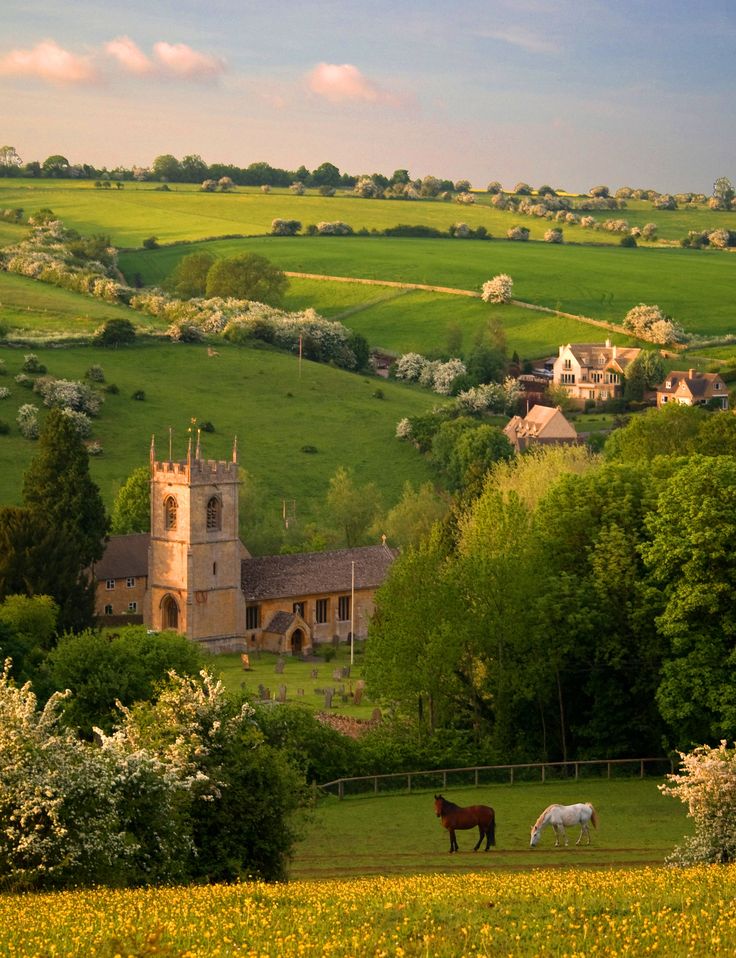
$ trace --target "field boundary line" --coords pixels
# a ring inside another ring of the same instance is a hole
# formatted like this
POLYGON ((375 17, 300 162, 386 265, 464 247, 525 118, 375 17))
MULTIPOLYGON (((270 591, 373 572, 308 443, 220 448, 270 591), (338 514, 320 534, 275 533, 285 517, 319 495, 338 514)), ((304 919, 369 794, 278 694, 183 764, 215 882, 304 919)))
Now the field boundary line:
MULTIPOLYGON (((481 294, 474 291, 442 286, 375 279, 339 276, 289 271, 284 271, 285 275, 289 277, 376 286, 392 287, 408 291, 413 290, 435 292, 481 299, 481 294)), ((518 307, 574 320, 626 336, 631 338, 629 333, 621 325, 578 314, 573 314, 552 308, 517 300, 511 300, 509 304, 518 307)))

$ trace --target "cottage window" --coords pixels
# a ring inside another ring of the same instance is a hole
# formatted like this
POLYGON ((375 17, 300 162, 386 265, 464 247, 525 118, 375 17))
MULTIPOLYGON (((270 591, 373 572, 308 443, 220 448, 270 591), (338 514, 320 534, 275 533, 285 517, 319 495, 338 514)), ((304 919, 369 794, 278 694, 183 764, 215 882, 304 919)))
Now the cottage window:
POLYGON ((338 600, 338 621, 348 621, 351 616, 351 597, 349 596, 340 596, 338 600))
POLYGON ((164 508, 164 526, 166 531, 176 530, 177 526, 177 504, 176 500, 172 495, 165 498, 163 506, 164 508))
POLYGON ((135 601, 130 601, 128 604, 128 612, 131 613, 136 613, 137 611, 137 602, 135 601))
POLYGON ((563 368, 567 370, 569 370, 572 368, 571 361, 569 358, 563 361, 563 368))
POLYGON ((126 587, 131 588, 135 587, 136 581, 135 577, 127 577, 126 580, 126 587))
POLYGON ((303 618, 305 617, 305 612, 306 604, 304 601, 301 601, 293 603, 293 613, 297 614, 303 618))
POLYGON ((715 390, 719 390, 720 388, 720 384, 719 382, 715 382, 713 385, 715 390))
POLYGON ((222 524, 222 507, 220 499, 216 496, 212 496, 207 503, 206 518, 206 527, 208 531, 220 531, 222 524))
POLYGON ((561 377, 562 383, 567 384, 575 384, 575 373, 563 373, 561 377))
POLYGON ((179 626, 179 608, 177 603, 172 595, 168 594, 164 597, 161 605, 162 619, 162 628, 165 630, 178 630, 179 626))
POLYGON ((104 615, 109 616, 113 615, 113 606, 109 604, 104 606, 104 615))
POLYGON ((315 605, 315 619, 318 624, 325 624, 328 620, 329 601, 326 597, 321 599, 317 599, 315 605))
POLYGON ((110 591, 115 589, 115 579, 111 578, 106 580, 106 590, 110 591))
POLYGON ((260 605, 248 605, 246 608, 246 629, 256 629, 260 628, 260 605))
POLYGON ((668 379, 665 383, 665 387, 668 389, 672 388, 672 381, 668 379))

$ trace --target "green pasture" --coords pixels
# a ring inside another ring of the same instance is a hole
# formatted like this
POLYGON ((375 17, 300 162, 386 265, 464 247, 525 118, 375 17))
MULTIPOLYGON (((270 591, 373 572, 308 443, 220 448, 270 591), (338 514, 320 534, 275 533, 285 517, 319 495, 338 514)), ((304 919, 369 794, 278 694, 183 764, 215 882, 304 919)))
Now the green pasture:
POLYGON ((160 322, 124 307, 108 303, 90 296, 85 296, 25 277, 0 271, 0 321, 7 331, 9 340, 83 338, 90 337, 98 327, 108 320, 118 318, 127 318, 142 330, 164 328, 160 322))
MULTIPOLYGON (((185 456, 187 428, 192 418, 213 422, 216 432, 201 434, 205 455, 214 458, 230 456, 233 436, 238 436, 241 465, 258 480, 264 492, 265 507, 280 516, 282 499, 296 500, 296 517, 303 522, 316 519, 331 477, 340 464, 353 469, 358 483, 376 482, 388 508, 399 499, 404 482, 422 483, 430 478, 429 464, 411 447, 394 439, 395 425, 401 417, 425 413, 436 405, 439 397, 420 389, 349 373, 321 364, 303 361, 300 375, 297 357, 273 351, 239 348, 218 342, 216 356, 208 356, 208 346, 145 342, 122 350, 85 347, 33 349, 53 377, 80 380, 91 365, 101 364, 108 382, 118 385, 119 395, 106 394, 100 417, 94 421, 94 436, 103 444, 104 454, 91 460, 92 474, 109 506, 129 472, 147 462, 152 433, 157 436, 159 456, 167 455, 169 426, 175 427, 174 456, 185 456), (146 401, 132 400, 133 392, 143 389, 146 401), (317 453, 302 452, 304 446, 316 447, 317 453), (373 398, 379 385, 384 399, 373 398)), ((21 437, 15 424, 18 406, 29 401, 43 407, 37 395, 15 384, 13 378, 22 368, 24 350, 0 347, 8 375, 0 377, 0 384, 11 389, 11 397, 0 401, 0 419, 12 424, 9 435, 0 435, 0 503, 17 503, 21 496, 22 475, 37 449, 34 443, 21 437)))
POLYGON ((296 851, 290 872, 292 878, 347 877, 372 874, 381 875, 535 868, 542 866, 606 867, 639 864, 660 864, 690 829, 682 804, 661 794, 656 787, 660 780, 632 778, 561 780, 545 783, 442 788, 440 773, 434 786, 408 794, 353 797, 341 801, 333 796, 319 800, 312 821, 296 851), (483 804, 494 807, 496 818, 496 846, 487 852, 472 852, 478 837, 477 829, 457 833, 460 852, 449 855, 449 837, 434 814, 433 795, 437 791, 460 806, 483 804), (568 828, 569 847, 554 847, 554 832, 547 827, 536 849, 529 848, 530 827, 545 808, 552 803, 567 804, 590 801, 600 818, 598 831, 591 827, 591 845, 575 846, 580 829, 568 828))
POLYGON ((736 257, 726 252, 673 249, 634 249, 549 245, 530 243, 348 237, 260 237, 121 254, 120 264, 127 277, 139 272, 146 284, 158 283, 168 276, 181 257, 204 247, 220 257, 250 250, 265 255, 285 271, 428 284, 478 291, 485 280, 503 271, 513 276, 515 299, 620 324, 629 308, 641 302, 656 303, 691 332, 716 335, 735 331, 736 309, 732 293, 736 276, 736 257))
POLYGON ((325 648, 318 647, 311 661, 304 661, 299 658, 283 657, 283 672, 278 673, 276 667, 280 657, 271 652, 251 652, 249 656, 249 670, 245 670, 239 654, 220 654, 213 659, 212 667, 231 692, 245 692, 251 702, 255 702, 261 685, 270 691, 272 700, 276 698, 280 686, 286 686, 286 702, 304 706, 314 711, 323 711, 325 707, 325 689, 333 689, 332 712, 363 720, 371 717, 375 704, 364 697, 359 705, 355 705, 353 700, 356 682, 362 676, 363 642, 356 642, 351 666, 349 645, 327 646, 331 653, 335 651, 335 657, 328 661, 324 654, 325 648), (334 671, 350 666, 349 677, 337 680, 334 676, 334 671))
MULTIPOLYGON (((464 222, 474 228, 482 224, 493 236, 502 237, 510 227, 519 224, 530 228, 532 239, 540 239, 553 222, 525 215, 496 210, 485 193, 477 192, 472 206, 438 200, 402 201, 394 200, 365 200, 341 190, 333 197, 322 197, 314 189, 300 197, 286 189, 274 189, 265 195, 258 187, 240 187, 231 193, 204 193, 194 184, 169 184, 168 192, 157 189, 157 184, 126 182, 123 189, 98 190, 91 181, 13 179, 0 182, 0 207, 22 207, 27 215, 43 207, 51 207, 67 224, 83 232, 109 232, 116 246, 139 246, 146 237, 156 234, 161 242, 196 239, 233 233, 260 234, 269 232, 274 218, 299 219, 304 226, 324 220, 344 220, 355 229, 380 230, 402 223, 420 224, 446 230, 456 222, 464 222)), ((735 228, 736 214, 716 212, 706 209, 658 211, 642 200, 621 211, 591 211, 598 222, 610 218, 623 218, 633 225, 657 222, 660 237, 669 242, 677 241, 691 229, 735 228)), ((570 242, 618 245, 619 235, 563 226, 565 237, 570 242)))

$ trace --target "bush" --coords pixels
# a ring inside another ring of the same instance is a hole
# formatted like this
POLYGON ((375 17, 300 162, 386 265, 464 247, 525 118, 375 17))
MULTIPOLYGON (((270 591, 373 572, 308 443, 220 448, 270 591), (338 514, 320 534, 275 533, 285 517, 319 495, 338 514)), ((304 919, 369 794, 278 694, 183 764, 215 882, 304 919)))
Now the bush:
POLYGON ((10 427, 9 423, 5 422, 4 420, 0 420, 0 435, 7 435, 10 431, 10 427))
POLYGON ((95 364, 88 368, 85 374, 86 378, 94 382, 105 383, 105 375, 102 366, 95 364))
POLYGON ((277 218, 272 221, 271 228, 271 234, 281 236, 292 236, 297 234, 301 229, 302 225, 300 221, 280 219, 277 218))
POLYGON ((156 236, 151 236, 143 240, 142 245, 144 249, 155 249, 159 247, 158 240, 156 236))
POLYGON ((145 401, 146 395, 144 390, 137 390, 132 393, 131 398, 137 401, 145 401))
POLYGON ((632 235, 622 236, 619 242, 619 245, 626 248, 636 248, 637 246, 636 238, 632 235))
POLYGON ((17 423, 22 436, 27 439, 32 440, 38 439, 39 434, 38 409, 35 405, 29 404, 24 404, 19 408, 17 416, 17 423))
POLYGON ((726 863, 736 861, 736 748, 728 748, 724 739, 716 749, 705 744, 688 753, 680 753, 681 772, 667 776, 667 783, 658 787, 663 793, 677 798, 688 806, 688 817, 694 820, 695 833, 676 849, 669 861, 676 864, 687 865, 703 863, 726 863))
POLYGON ((513 279, 507 274, 499 274, 487 281, 482 286, 481 298, 485 302, 500 304, 508 303, 512 300, 513 286, 513 279))
POLYGON ((24 362, 22 368, 24 372, 32 373, 45 374, 47 370, 45 365, 41 364, 35 354, 26 354, 24 357, 24 362))
POLYGON ((119 387, 115 383, 111 383, 105 386, 105 392, 112 395, 116 395, 119 394, 119 387))
POLYGON ((122 345, 128 345, 134 342, 136 337, 135 329, 130 320, 124 319, 112 319, 105 322, 103 326, 99 328, 95 334, 94 339, 95 344, 105 347, 110 347, 115 348, 122 345))
POLYGON ((528 241, 530 233, 529 229, 525 227, 517 225, 509 229, 506 234, 508 239, 514 241, 521 241, 523 242, 528 241))
POLYGON ((563 231, 558 228, 553 228, 546 231, 543 238, 545 242, 561 244, 563 241, 563 231))
POLYGON ((0 387, 0 400, 9 398, 11 395, 11 390, 6 387, 0 387))

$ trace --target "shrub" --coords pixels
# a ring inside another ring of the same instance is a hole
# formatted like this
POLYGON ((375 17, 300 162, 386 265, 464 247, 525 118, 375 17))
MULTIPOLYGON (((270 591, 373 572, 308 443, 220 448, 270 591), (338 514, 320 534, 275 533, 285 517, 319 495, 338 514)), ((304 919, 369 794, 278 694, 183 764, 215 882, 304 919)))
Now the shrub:
POLYGON ((157 236, 151 236, 143 240, 142 245, 143 249, 156 249, 159 245, 157 236))
POLYGON ((211 421, 199 421, 198 424, 198 428, 207 433, 213 433, 216 431, 214 426, 211 421))
POLYGON ((637 248, 637 243, 636 239, 634 235, 622 236, 619 242, 619 245, 625 248, 637 248))
POLYGON ((563 233, 561 229, 557 228, 553 228, 546 231, 543 238, 545 242, 554 243, 563 243, 563 233))
POLYGON ((508 239, 514 241, 528 241, 530 233, 529 229, 525 227, 517 225, 509 229, 506 234, 508 239))
POLYGON ((502 191, 502 185, 497 181, 491 181, 488 185, 486 189, 487 193, 494 195, 499 195, 502 191))
POLYGON ((63 415, 70 420, 76 432, 80 439, 87 439, 91 436, 92 430, 92 424, 90 418, 84 413, 67 407, 62 409, 63 415))
POLYGON ((623 327, 639 338, 652 342, 665 345, 684 339, 685 334, 681 327, 664 314, 658 305, 639 304, 631 309, 626 315, 623 322, 623 327))
POLYGON ((131 398, 137 401, 145 401, 146 396, 144 390, 137 390, 132 393, 131 398))
POLYGON ((291 184, 289 188, 291 192, 295 195, 303 195, 305 192, 305 188, 302 183, 297 181, 291 184))
POLYGON ((0 376, 4 376, 7 375, 7 370, 4 359, 0 359, 0 376))
POLYGON ((40 363, 37 356, 34 354, 26 354, 24 357, 24 362, 22 368, 24 372, 43 374, 46 373, 46 366, 40 363))
POLYGON ((277 218, 272 221, 271 228, 271 234, 281 236, 292 236, 297 234, 300 230, 302 225, 300 221, 280 219, 277 218))
POLYGON ((86 378, 94 382, 105 383, 105 377, 103 369, 99 364, 95 364, 89 367, 85 374, 86 378))
POLYGON ((119 394, 119 387, 115 383, 111 383, 106 385, 104 391, 109 394, 114 395, 119 394))
POLYGON ((11 395, 11 390, 6 387, 0 387, 0 400, 9 398, 11 395))
POLYGON ((7 435, 10 431, 10 427, 9 423, 5 422, 4 420, 0 420, 0 435, 7 435))
POLYGON ((34 388, 35 381, 31 377, 24 373, 18 373, 14 378, 16 383, 24 388, 30 389, 34 388))
POLYGON ((39 434, 38 409, 35 405, 29 404, 24 404, 19 408, 17 416, 17 423, 22 436, 27 439, 32 440, 38 439, 39 434))
POLYGON ((520 182, 515 185, 513 192, 518 195, 532 195, 532 190, 528 183, 520 182))
POLYGON ((323 221, 316 224, 316 232, 320 235, 351 235, 354 229, 348 224, 341 221, 328 222, 323 221))
POLYGON ((106 321, 103 326, 98 329, 94 337, 94 342, 98 345, 115 348, 122 345, 128 345, 134 342, 136 336, 134 327, 130 320, 117 318, 106 321))
POLYGON ((688 753, 680 753, 681 772, 667 776, 667 783, 659 786, 660 792, 677 798, 688 807, 688 816, 694 821, 695 833, 676 849, 669 861, 676 864, 687 865, 702 863, 726 863, 736 861, 736 748, 728 748, 724 739, 717 748, 703 745, 688 753))
POLYGON ((512 300, 513 286, 513 279, 507 274, 498 274, 490 280, 486 281, 482 287, 481 297, 483 301, 498 304, 508 303, 512 300))
POLYGON ((90 416, 98 415, 103 402, 103 397, 84 383, 77 381, 70 381, 48 377, 38 379, 33 390, 41 395, 47 407, 55 407, 83 413, 90 416))

